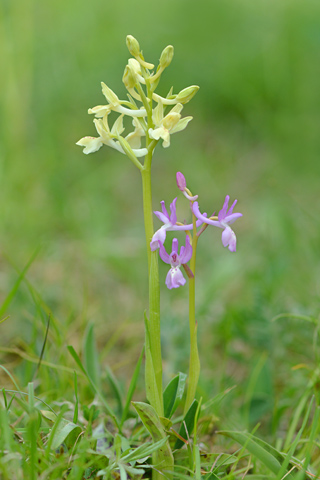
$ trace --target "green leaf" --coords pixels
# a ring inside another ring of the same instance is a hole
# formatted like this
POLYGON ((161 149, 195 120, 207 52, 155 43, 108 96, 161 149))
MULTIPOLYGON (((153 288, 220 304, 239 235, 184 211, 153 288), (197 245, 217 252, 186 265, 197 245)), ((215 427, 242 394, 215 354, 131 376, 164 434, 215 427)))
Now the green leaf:
POLYGON ((124 466, 120 464, 118 464, 119 469, 120 473, 120 480, 126 480, 128 479, 124 466))
MULTIPOLYGON (((152 406, 141 402, 132 402, 143 423, 151 435, 154 443, 156 443, 162 440, 167 437, 160 420, 156 412, 152 406)), ((166 441, 163 446, 159 448, 154 452, 153 459, 154 466, 161 471, 166 470, 170 472, 173 471, 173 467, 174 463, 172 452, 168 441, 166 441)), ((166 476, 168 480, 173 477, 169 474, 167 472, 166 476)))
POLYGON ((173 414, 181 401, 184 392, 187 375, 183 373, 179 372, 179 374, 172 379, 169 383, 165 389, 163 394, 164 410, 164 417, 169 419, 173 414))
POLYGON ((48 443, 49 447, 54 450, 58 448, 61 444, 65 443, 67 446, 69 448, 73 446, 82 430, 80 426, 68 421, 62 417, 63 412, 60 412, 58 417, 50 411, 46 411, 42 410, 41 413, 45 418, 53 422, 53 425, 48 443))
POLYGON ((75 443, 82 430, 81 431, 81 427, 75 424, 64 419, 62 419, 55 433, 52 444, 52 449, 58 448, 62 443, 66 444, 68 448, 72 447, 75 443))
MULTIPOLYGON (((277 474, 281 470, 281 466, 285 458, 285 455, 278 451, 270 445, 254 436, 250 434, 241 432, 227 431, 219 431, 220 434, 230 437, 244 447, 253 455, 257 458, 275 474, 277 474)), ((286 480, 294 479, 294 475, 290 474, 286 474, 286 480)))
POLYGON ((101 385, 101 379, 99 363, 97 352, 97 347, 95 339, 94 330, 94 324, 89 324, 84 340, 84 346, 83 355, 85 368, 88 375, 91 379, 94 384, 100 389, 101 385))
POLYGON ((75 361, 80 369, 84 374, 87 378, 88 377, 87 373, 85 369, 82 364, 80 359, 73 347, 73 346, 68 345, 67 348, 69 352, 72 356, 75 361))
MULTIPOLYGON (((186 414, 180 427, 179 431, 179 435, 187 441, 190 436, 192 433, 194 428, 194 424, 195 416, 196 415, 199 402, 196 400, 194 400, 186 414)), ((178 449, 182 447, 184 444, 184 442, 178 438, 175 444, 174 449, 178 449)))
POLYGON ((132 477, 129 478, 137 478, 137 476, 140 476, 144 474, 145 472, 145 470, 141 468, 137 468, 126 465, 124 465, 124 468, 128 474, 132 477))
POLYGON ((136 461, 143 458, 148 457, 154 453, 157 450, 163 446, 164 446, 167 440, 167 437, 165 437, 160 440, 152 444, 148 443, 141 445, 124 456, 120 458, 124 462, 129 462, 136 461))

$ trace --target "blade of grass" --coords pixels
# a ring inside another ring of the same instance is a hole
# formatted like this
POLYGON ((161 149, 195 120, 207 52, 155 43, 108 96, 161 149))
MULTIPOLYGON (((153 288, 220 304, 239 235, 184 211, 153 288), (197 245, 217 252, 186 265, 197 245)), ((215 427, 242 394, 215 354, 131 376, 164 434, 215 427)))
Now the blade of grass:
POLYGON ((139 460, 149 456, 154 452, 166 444, 167 439, 165 436, 164 438, 154 443, 149 443, 141 445, 122 457, 121 458, 122 461, 127 463, 139 460))
POLYGON ((308 398, 310 394, 310 387, 306 389, 306 390, 302 396, 294 414, 289 428, 284 446, 284 450, 287 451, 289 447, 292 443, 292 440, 296 431, 299 420, 301 417, 304 408, 307 402, 308 398))
POLYGON ((120 388, 120 387, 116 378, 110 368, 107 365, 107 377, 114 394, 117 401, 118 407, 119 416, 121 416, 122 418, 123 410, 122 394, 120 388))
MULTIPOLYGON (((36 396, 34 396, 35 399, 43 403, 46 407, 52 411, 53 414, 57 416, 56 412, 54 411, 50 405, 49 405, 44 401, 40 398, 36 396)), ((11 393, 18 394, 26 396, 29 394, 18 390, 17 391, 13 390, 5 389, 6 392, 11 393)), ((14 394, 13 398, 16 398, 14 394)), ((11 403, 11 401, 10 400, 9 407, 11 403)))
MULTIPOLYGON (((40 358, 36 357, 32 357, 25 352, 17 348, 12 348, 0 347, 0 352, 2 352, 14 354, 28 361, 29 362, 38 364, 40 358)), ((74 368, 70 368, 63 365, 56 364, 52 363, 42 360, 42 365, 47 367, 50 368, 63 371, 74 374, 74 368)))
POLYGON ((122 427, 125 420, 126 420, 128 413, 131 401, 136 388, 137 383, 143 357, 145 348, 143 347, 142 351, 140 355, 133 374, 129 387, 127 395, 125 404, 124 406, 121 420, 120 425, 122 427))
MULTIPOLYGON (((265 442, 255 437, 251 434, 239 432, 231 431, 219 431, 220 434, 225 435, 231 438, 247 449, 250 453, 261 461, 265 465, 275 474, 277 475, 281 468, 284 459, 284 455, 279 452, 265 442)), ((287 480, 291 479, 293 480, 294 476, 292 474, 288 474, 286 477, 287 480)))
POLYGON ((67 348, 69 352, 72 356, 77 364, 88 380, 90 384, 100 399, 106 410, 115 423, 117 427, 121 431, 120 426, 115 414, 111 408, 106 401, 102 393, 101 392, 90 377, 83 366, 79 357, 73 347, 69 345, 67 348))
POLYGON ((78 407, 79 403, 78 396, 78 392, 77 375, 75 371, 74 373, 74 386, 75 402, 73 419, 73 423, 75 423, 75 425, 78 421, 78 407))
POLYGON ((281 480, 285 474, 287 470, 293 455, 295 451, 300 440, 302 434, 305 428, 310 415, 311 409, 314 402, 314 398, 312 397, 302 423, 301 427, 298 432, 287 454, 279 472, 276 478, 276 480, 281 480))
POLYGON ((14 285, 2 304, 0 308, 0 317, 4 314, 17 292, 19 287, 27 272, 33 262, 38 254, 39 250, 39 248, 37 248, 32 255, 26 265, 21 272, 18 277, 14 285))
MULTIPOLYGON (((17 384, 11 373, 2 365, 0 365, 0 368, 3 369, 10 378, 16 388, 17 392, 15 393, 20 393, 21 395, 21 392, 18 385, 17 384)), ((24 402, 26 403, 25 399, 22 397, 21 397, 24 402)), ((7 388, 6 391, 8 391, 7 388)))
POLYGON ((99 390, 101 389, 101 379, 99 363, 97 352, 97 347, 95 339, 94 330, 94 324, 89 324, 85 335, 84 342, 83 355, 85 368, 87 373, 99 390))
POLYGON ((0 320, 0 325, 2 323, 10 317, 10 315, 7 315, 7 316, 0 320))
POLYGON ((28 385, 28 395, 29 413, 29 417, 27 425, 28 438, 30 447, 29 459, 30 475, 30 480, 36 479, 37 473, 37 466, 38 462, 37 447, 38 425, 38 416, 37 412, 35 408, 34 400, 34 387, 32 381, 28 385))
MULTIPOLYGON (((315 413, 312 424, 311 433, 309 438, 307 451, 305 455, 305 459, 303 463, 303 472, 306 472, 312 457, 312 450, 314 446, 315 441, 320 425, 319 426, 320 411, 320 407, 318 406, 315 411, 315 413)), ((300 477, 303 478, 303 476, 300 477)))
POLYGON ((49 329, 50 325, 50 315, 49 313, 47 324, 44 341, 42 347, 40 355, 38 364, 33 377, 33 381, 35 379, 39 371, 40 367, 43 357, 47 340, 48 336, 49 329))
POLYGON ((224 391, 220 393, 219 393, 202 405, 202 406, 201 410, 205 410, 209 408, 215 404, 219 402, 230 392, 236 388, 236 385, 235 385, 231 387, 230 387, 224 391))

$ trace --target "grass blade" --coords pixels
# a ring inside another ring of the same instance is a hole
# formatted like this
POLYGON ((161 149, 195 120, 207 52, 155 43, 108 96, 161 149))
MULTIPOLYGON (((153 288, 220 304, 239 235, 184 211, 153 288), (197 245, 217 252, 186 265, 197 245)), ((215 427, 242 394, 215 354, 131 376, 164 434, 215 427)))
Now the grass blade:
POLYGON ((84 363, 86 371, 89 376, 94 384, 100 389, 101 387, 101 379, 99 363, 97 352, 97 347, 95 339, 94 330, 94 324, 89 324, 85 337, 84 342, 84 347, 83 351, 84 363))
POLYGON ((21 272, 18 277, 14 285, 2 304, 0 308, 0 317, 4 314, 17 292, 20 285, 20 284, 24 278, 28 270, 35 259, 39 251, 39 248, 37 248, 32 255, 26 265, 21 272))
POLYGON ((120 430, 120 426, 117 418, 115 414, 111 408, 108 404, 103 395, 96 385, 95 385, 83 366, 79 357, 73 347, 69 345, 67 348, 70 353, 74 359, 80 369, 84 374, 88 380, 90 384, 100 399, 108 414, 111 416, 115 423, 120 430))
POLYGON ((47 324, 44 341, 42 347, 40 355, 38 364, 34 374, 33 379, 35 379, 39 371, 40 367, 43 357, 48 336, 50 324, 50 319, 51 317, 49 313, 47 324))
POLYGON ((126 400, 121 419, 120 426, 122 427, 123 424, 127 417, 130 405, 137 383, 143 357, 145 348, 143 347, 142 351, 140 355, 136 366, 132 377, 128 391, 126 400))
MULTIPOLYGON (((261 461, 272 472, 277 475, 281 469, 282 464, 285 458, 283 454, 279 452, 268 444, 250 434, 246 433, 239 432, 233 431, 219 431, 220 434, 227 436, 231 438, 237 442, 245 448, 253 455, 261 461)), ((289 473, 286 477, 286 480, 294 480, 294 475, 289 473)))
POLYGON ((110 368, 107 365, 107 377, 108 379, 115 396, 116 401, 117 399, 119 417, 120 415, 122 418, 123 409, 122 394, 117 380, 110 368))

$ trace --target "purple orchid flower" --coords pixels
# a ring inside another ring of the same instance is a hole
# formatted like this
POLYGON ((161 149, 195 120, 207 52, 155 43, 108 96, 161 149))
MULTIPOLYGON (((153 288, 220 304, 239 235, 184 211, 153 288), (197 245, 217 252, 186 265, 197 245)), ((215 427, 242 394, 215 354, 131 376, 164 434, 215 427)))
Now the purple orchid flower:
POLYGON ((192 247, 190 243, 190 239, 188 235, 186 237, 186 246, 181 246, 180 253, 178 255, 178 241, 175 237, 172 242, 172 251, 170 255, 166 252, 163 242, 159 241, 159 254, 161 259, 166 263, 172 265, 167 275, 165 283, 168 289, 177 288, 184 285, 186 281, 180 269, 180 266, 187 263, 191 259, 192 255, 192 247))
POLYGON ((201 214, 199 207, 198 202, 194 202, 192 208, 194 215, 205 224, 216 226, 223 229, 222 236, 222 243, 224 247, 228 246, 228 249, 232 252, 236 252, 236 236, 234 232, 229 225, 233 223, 237 219, 243 215, 240 213, 232 213, 237 201, 236 199, 231 206, 228 211, 228 205, 230 197, 227 194, 224 204, 222 208, 218 214, 218 220, 213 220, 206 217, 206 214, 201 214))
MULTIPOLYGON (((177 219, 176 210, 176 206, 177 196, 170 205, 170 215, 169 215, 165 206, 165 202, 161 201, 162 212, 158 211, 154 211, 155 214, 164 225, 154 233, 150 245, 152 251, 155 251, 159 246, 161 242, 163 244, 166 238, 166 231, 184 231, 193 229, 193 224, 181 225, 176 225, 177 219)), ((196 222, 197 227, 201 225, 203 222, 201 219, 196 222)))

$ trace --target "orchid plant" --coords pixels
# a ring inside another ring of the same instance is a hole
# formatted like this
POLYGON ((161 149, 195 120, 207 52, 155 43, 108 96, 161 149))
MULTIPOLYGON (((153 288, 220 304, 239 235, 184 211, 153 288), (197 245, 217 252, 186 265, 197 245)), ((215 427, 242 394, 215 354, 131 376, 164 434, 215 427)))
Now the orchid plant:
MULTIPOLYGON (((135 406, 143 422, 155 441, 167 438, 161 418, 165 417, 164 393, 162 383, 162 364, 160 330, 160 287, 158 265, 158 250, 161 260, 171 266, 164 282, 169 290, 182 287, 188 282, 181 270, 183 267, 189 284, 189 307, 190 353, 188 385, 184 411, 186 416, 194 404, 200 369, 200 365, 197 342, 197 325, 195 313, 195 286, 196 252, 199 237, 210 224, 222 229, 222 244, 232 252, 236 252, 236 236, 230 225, 243 214, 233 212, 237 200, 230 207, 228 194, 222 207, 217 216, 200 212, 197 195, 193 195, 187 187, 185 176, 180 172, 176 173, 177 186, 189 203, 192 219, 189 225, 177 221, 176 204, 177 198, 170 204, 170 213, 166 210, 165 202, 161 201, 161 211, 153 212, 163 224, 155 233, 153 223, 151 178, 151 170, 153 157, 156 146, 161 141, 164 148, 170 147, 171 135, 185 129, 193 117, 181 117, 184 105, 190 101, 200 88, 194 85, 186 88, 175 94, 170 90, 165 98, 155 92, 163 72, 171 63, 173 56, 173 47, 169 45, 162 51, 157 68, 145 60, 137 40, 129 34, 127 38, 127 47, 132 57, 128 60, 122 80, 128 92, 128 99, 122 101, 106 84, 102 83, 102 92, 107 101, 107 105, 99 105, 89 109, 88 113, 95 116, 93 121, 99 137, 85 136, 76 143, 84 148, 83 152, 87 154, 97 152, 104 144, 127 156, 141 173, 146 244, 148 261, 149 297, 148 315, 145 315, 145 377, 146 395, 150 405, 140 403, 135 406), (181 232, 184 236, 179 252, 179 240, 173 237, 171 252, 165 248, 167 232, 181 232), (133 131, 126 133, 123 123, 124 116, 131 118, 133 131), (109 114, 115 111, 118 115, 111 128, 109 126, 109 114)), ((173 457, 171 448, 168 441, 153 457, 158 466, 153 471, 153 478, 172 478, 173 457)))

